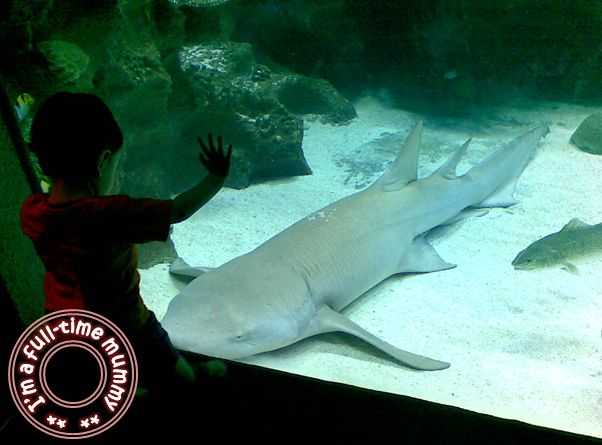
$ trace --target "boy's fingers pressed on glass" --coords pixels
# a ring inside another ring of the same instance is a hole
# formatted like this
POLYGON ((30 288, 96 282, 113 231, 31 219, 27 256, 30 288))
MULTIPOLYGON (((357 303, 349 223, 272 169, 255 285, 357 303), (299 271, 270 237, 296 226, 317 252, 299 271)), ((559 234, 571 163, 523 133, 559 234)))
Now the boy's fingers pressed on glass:
POLYGON ((209 159, 213 157, 214 156, 214 152, 210 148, 206 148, 203 152, 204 155, 209 159))
POLYGON ((220 134, 218 137, 218 146, 220 151, 222 151, 223 143, 222 137, 220 134))
POLYGON ((197 137, 198 142, 200 145, 202 149, 206 150, 207 148, 207 147, 203 141, 200 137, 197 137))

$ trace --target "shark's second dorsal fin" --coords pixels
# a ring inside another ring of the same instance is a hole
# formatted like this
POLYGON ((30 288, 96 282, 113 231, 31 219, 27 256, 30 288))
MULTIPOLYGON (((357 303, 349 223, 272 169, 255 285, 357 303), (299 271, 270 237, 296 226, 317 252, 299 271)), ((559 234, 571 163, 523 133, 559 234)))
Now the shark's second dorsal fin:
POLYGON ((560 230, 563 231, 567 231, 576 230, 587 227, 590 227, 590 225, 577 218, 573 218, 560 230))
POLYGON ((399 190, 409 183, 417 180, 417 172, 418 152, 420 145, 423 123, 420 119, 407 137, 397 157, 378 180, 373 184, 381 186, 383 191, 390 191, 399 190))
POLYGON ((461 147, 457 149, 453 155, 442 165, 438 168, 434 174, 438 174, 448 179, 455 179, 457 175, 456 174, 456 170, 457 166, 464 155, 472 139, 473 138, 469 138, 461 147))

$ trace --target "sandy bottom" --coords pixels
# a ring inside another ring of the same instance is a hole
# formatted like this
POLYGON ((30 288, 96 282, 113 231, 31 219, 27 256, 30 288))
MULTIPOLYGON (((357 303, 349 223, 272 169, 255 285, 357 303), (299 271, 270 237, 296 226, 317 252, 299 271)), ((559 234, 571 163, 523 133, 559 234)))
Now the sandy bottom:
MULTIPOLYGON (((515 271, 510 264, 516 254, 534 240, 559 229, 575 216, 589 223, 602 222, 602 158, 579 151, 567 141, 584 117, 597 110, 564 104, 540 103, 535 106, 492 111, 481 124, 425 118, 424 148, 420 158, 419 177, 429 173, 469 136, 474 140, 459 170, 466 170, 499 145, 537 123, 546 122, 552 129, 520 180, 516 195, 520 203, 510 209, 494 209, 484 216, 467 220, 450 234, 433 242, 442 258, 459 266, 449 271, 392 278, 375 287, 343 311, 349 318, 383 339, 403 349, 451 362, 449 370, 420 373, 403 367, 351 337, 335 334, 314 337, 281 350, 256 356, 244 362, 321 379, 428 400, 501 417, 602 438, 602 256, 574 263, 580 268, 578 276, 557 268, 537 271, 515 271)), ((357 190, 358 186, 374 179, 394 157, 393 152, 371 150, 361 146, 389 133, 404 135, 420 116, 385 106, 369 97, 356 104, 359 117, 349 125, 337 127, 307 122, 303 148, 314 175, 253 186, 244 190, 225 189, 186 222, 174 226, 173 239, 179 253, 189 264, 215 267, 250 250, 309 213, 357 190)), ((143 297, 160 319, 181 284, 169 276, 166 263, 141 272, 143 297)))

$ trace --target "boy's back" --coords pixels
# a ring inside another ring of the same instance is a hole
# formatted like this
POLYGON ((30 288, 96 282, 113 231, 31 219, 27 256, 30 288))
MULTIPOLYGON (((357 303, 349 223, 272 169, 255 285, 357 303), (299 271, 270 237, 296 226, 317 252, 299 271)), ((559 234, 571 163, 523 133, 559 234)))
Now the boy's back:
POLYGON ((137 250, 134 244, 156 240, 165 241, 169 235, 172 200, 134 199, 124 195, 102 196, 91 196, 60 203, 49 202, 49 194, 40 194, 31 195, 24 203, 21 210, 21 224, 23 232, 31 239, 46 268, 44 287, 46 296, 45 309, 51 311, 72 308, 88 309, 106 316, 125 328, 139 328, 148 319, 148 311, 140 297, 137 250))

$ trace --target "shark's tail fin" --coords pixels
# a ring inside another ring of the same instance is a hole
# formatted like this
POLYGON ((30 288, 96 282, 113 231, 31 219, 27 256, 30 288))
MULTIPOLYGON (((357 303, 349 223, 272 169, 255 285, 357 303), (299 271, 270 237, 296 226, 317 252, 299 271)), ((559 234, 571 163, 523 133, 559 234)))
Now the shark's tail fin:
POLYGON ((546 125, 541 125, 519 136, 507 144, 502 148, 496 151, 478 165, 471 170, 478 171, 481 167, 490 164, 495 166, 502 163, 508 156, 508 152, 514 151, 513 172, 512 176, 492 194, 480 203, 472 206, 476 208, 507 207, 514 205, 517 201, 515 200, 514 195, 518 180, 535 153, 539 142, 543 138, 549 133, 549 127, 546 125))
POLYGON ((384 191, 391 191, 398 190, 417 179, 417 173, 418 153, 420 145, 423 125, 421 119, 410 132, 401 148, 397 158, 392 162, 381 176, 369 187, 379 187, 384 191))

